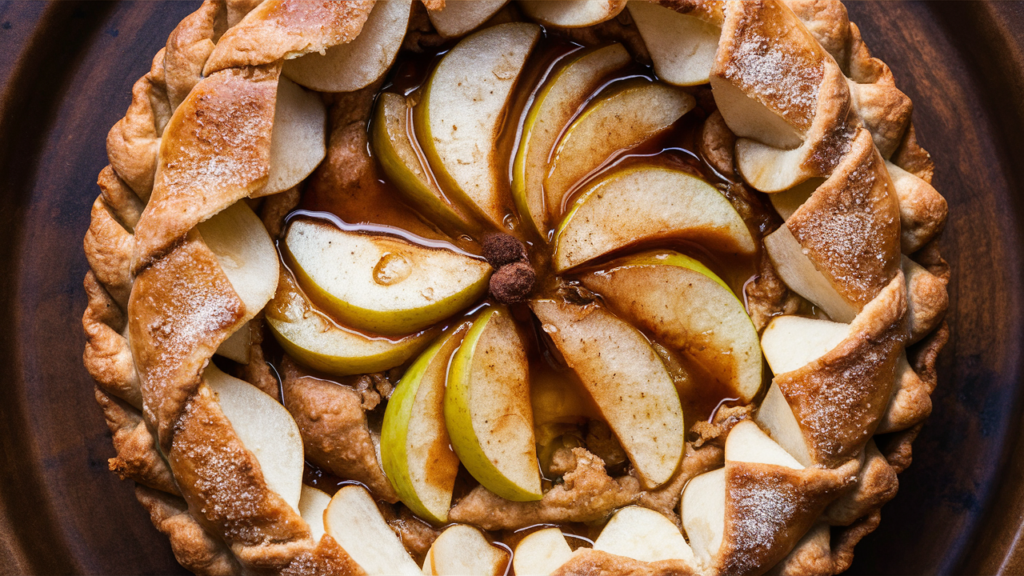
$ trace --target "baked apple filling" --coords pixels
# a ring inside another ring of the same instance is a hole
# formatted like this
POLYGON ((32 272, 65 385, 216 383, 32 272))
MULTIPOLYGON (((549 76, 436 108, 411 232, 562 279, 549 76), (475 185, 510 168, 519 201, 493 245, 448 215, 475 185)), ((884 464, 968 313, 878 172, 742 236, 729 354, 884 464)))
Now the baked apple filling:
POLYGON ((933 243, 945 217, 945 203, 930 185, 931 165, 909 125, 909 100, 895 88, 888 67, 871 56, 838 1, 448 0, 207 2, 177 28, 108 141, 109 157, 85 247, 90 260, 87 360, 119 454, 110 466, 139 485, 137 493, 185 566, 199 573, 376 574, 691 574, 836 573, 849 565, 853 545, 874 527, 930 406, 935 356, 944 342, 945 267, 933 243))

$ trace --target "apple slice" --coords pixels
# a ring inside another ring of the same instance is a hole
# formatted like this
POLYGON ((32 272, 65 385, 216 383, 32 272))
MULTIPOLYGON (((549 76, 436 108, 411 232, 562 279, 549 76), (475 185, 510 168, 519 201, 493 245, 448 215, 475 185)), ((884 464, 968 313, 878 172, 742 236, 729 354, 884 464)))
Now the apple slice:
POLYGON ((528 363, 525 347, 507 309, 493 306, 480 314, 453 357, 449 368, 444 410, 446 425, 454 449, 463 465, 485 488, 505 499, 515 501, 534 501, 542 498, 531 411, 528 363))
POLYGON ((427 345, 438 333, 438 329, 430 329, 404 337, 392 339, 359 332, 341 326, 314 308, 301 292, 288 274, 282 274, 278 291, 274 299, 267 308, 266 319, 272 333, 287 353, 309 367, 338 376, 379 372, 402 364, 427 345))
POLYGON ((248 364, 251 345, 251 324, 247 322, 243 325, 218 347, 216 354, 232 360, 241 364, 248 364))
POLYGON ((859 307, 841 295, 824 274, 820 272, 805 252, 805 250, 785 224, 764 238, 764 243, 767 253, 779 274, 789 287, 821 308, 834 320, 841 322, 851 322, 859 311, 859 307))
POLYGON ((535 300, 530 304, 542 326, 571 369, 576 373, 610 427, 618 438, 644 485, 649 488, 661 485, 672 477, 682 457, 685 430, 681 405, 673 380, 659 357, 646 338, 636 329, 596 305, 580 306, 552 300, 535 300))
POLYGON ((291 415, 281 404, 251 384, 223 373, 211 362, 203 372, 203 379, 216 396, 222 410, 245 447, 256 457, 268 487, 279 495, 295 509, 299 509, 304 463, 304 452, 300 432, 291 415))
POLYGON ((522 135, 513 166, 512 183, 513 197, 520 215, 532 225, 539 236, 544 239, 548 238, 549 223, 548 210, 545 202, 543 180, 548 171, 549 158, 563 130, 587 99, 601 84, 610 73, 623 68, 631 61, 630 55, 620 43, 593 50, 581 50, 571 56, 536 95, 523 125, 522 135))
POLYGON ((650 2, 633 1, 628 3, 627 7, 650 54, 655 71, 660 79, 670 84, 681 86, 690 86, 708 83, 718 48, 721 28, 697 17, 677 12, 650 2))
POLYGON ((303 519, 309 526, 311 535, 314 541, 319 542, 322 536, 326 533, 324 525, 324 514, 331 500, 331 496, 319 489, 303 484, 301 488, 301 494, 298 509, 303 519))
POLYGON ((326 109, 321 98, 317 93, 307 91, 285 78, 279 78, 270 153, 270 170, 267 182, 264 187, 251 194, 252 198, 275 194, 290 189, 304 180, 320 163, 326 155, 326 109))
POLYGON ((285 62, 281 73, 295 82, 317 92, 350 92, 364 88, 385 74, 393 62, 403 42, 409 22, 412 0, 378 0, 374 5, 359 34, 350 42, 328 48, 323 54, 314 52, 285 62))
POLYGON ((756 245, 748 227, 729 201, 716 189, 699 178, 679 170, 647 165, 642 165, 613 172, 590 186, 577 201, 558 229, 554 238, 555 252, 553 258, 556 271, 562 272, 622 248, 646 242, 683 239, 697 241, 721 251, 734 254, 751 255, 756 252, 756 245))
POLYGON ((408 553, 399 538, 386 522, 368 491, 361 486, 347 485, 341 487, 331 500, 324 514, 325 530, 352 558, 369 576, 423 576, 422 572, 408 553))
POLYGON ((598 538, 594 543, 593 549, 645 562, 656 562, 664 560, 679 559, 692 563, 694 558, 693 552, 680 531, 673 522, 658 512, 638 506, 631 506, 619 510, 602 530, 598 538))
POLYGON ((789 219, 813 194, 817 188, 822 182, 822 178, 811 178, 794 187, 782 192, 770 194, 768 196, 779 215, 783 218, 784 221, 789 219))
POLYGON ((683 526, 696 559, 703 565, 708 565, 717 553, 723 541, 725 516, 726 482, 725 469, 721 468, 695 477, 688 482, 683 491, 680 503, 680 514, 683 526))
POLYGON ((733 427, 727 438, 725 452, 725 461, 770 464, 800 470, 806 468, 780 445, 761 430, 755 422, 750 420, 744 420, 733 427))
MULTIPOLYGON (((761 347, 768 364, 776 375, 796 370, 825 355, 849 336, 850 325, 796 316, 782 316, 776 318, 766 327, 762 336, 761 347)), ((756 421, 767 430, 775 441, 804 466, 812 466, 813 459, 801 428, 786 398, 777 384, 772 384, 757 412, 756 421)))
POLYGON ((257 314, 274 295, 278 284, 279 266, 276 248, 261 220, 243 200, 236 203, 197 226, 206 244, 214 254, 235 291, 244 304, 246 322, 257 314))
POLYGON ((626 5, 626 0, 519 0, 518 4, 525 14, 532 19, 549 26, 564 28, 578 28, 596 25, 611 19, 618 15, 626 5))
POLYGON ((692 96, 673 87, 643 80, 631 80, 619 84, 617 88, 601 95, 570 125, 557 148, 545 184, 547 206, 551 217, 557 220, 563 212, 563 203, 571 190, 617 153, 637 146, 670 126, 694 107, 695 101, 692 96))
POLYGON ((467 525, 457 524, 444 530, 433 543, 428 553, 428 560, 424 567, 424 573, 436 576, 498 576, 504 573, 509 559, 506 551, 491 544, 478 529, 467 525))
POLYGON ((415 121, 419 141, 443 191, 451 198, 461 201, 476 210, 498 229, 505 229, 504 221, 510 210, 504 191, 507 185, 502 180, 507 169, 506 160, 498 151, 497 140, 505 119, 505 112, 513 89, 527 58, 540 36, 540 27, 524 23, 509 23, 491 27, 465 38, 443 57, 428 81, 421 101, 417 107, 415 121))
POLYGON ((300 219, 292 222, 285 237, 284 251, 294 265, 296 278, 312 300, 337 319, 352 327, 389 335, 407 334, 422 329, 448 317, 474 302, 487 291, 491 268, 487 262, 459 251, 450 245, 419 245, 395 236, 375 235, 340 229, 325 222, 300 219))
POLYGON ((445 3, 444 9, 437 11, 428 11, 428 16, 436 31, 443 37, 452 38, 466 35, 484 23, 507 4, 509 0, 455 0, 445 3))
POLYGON ((428 170, 421 160, 422 152, 418 152, 411 136, 411 109, 405 97, 398 94, 385 92, 379 96, 373 124, 372 145, 382 168, 390 180, 413 206, 432 221, 453 232, 472 231, 475 227, 471 217, 447 199, 437 186, 428 170))
POLYGON ((761 388, 763 363, 758 335, 742 303, 721 279, 697 260, 674 252, 649 252, 617 260, 601 271, 589 273, 581 278, 583 285, 599 293, 612 308, 655 337, 660 343, 684 354, 705 368, 707 373, 719 378, 719 383, 746 402, 750 402, 761 388))
POLYGON ((530 534, 521 540, 515 549, 513 557, 513 567, 515 574, 526 576, 547 576, 553 573, 561 566, 571 558, 572 551, 561 530, 554 527, 539 530, 530 534))
POLYGON ((448 366, 452 356, 461 344, 464 336, 472 324, 466 320, 452 328, 419 356, 404 374, 388 403, 383 422, 380 447, 383 469, 403 502, 418 516, 436 524, 446 524, 459 462, 451 446, 444 419, 444 399, 448 366))

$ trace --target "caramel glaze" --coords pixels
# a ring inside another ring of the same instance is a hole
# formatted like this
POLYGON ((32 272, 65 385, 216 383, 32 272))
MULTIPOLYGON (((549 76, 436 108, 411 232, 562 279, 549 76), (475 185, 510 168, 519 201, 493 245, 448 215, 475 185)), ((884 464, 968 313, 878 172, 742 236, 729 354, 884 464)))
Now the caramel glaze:
MULTIPOLYGON (((634 149, 621 150, 565 196, 563 214, 590 181, 616 169, 640 162, 659 164, 692 173, 716 187, 734 203, 746 203, 747 222, 758 242, 782 222, 766 200, 745 186, 736 174, 719 174, 700 154, 699 140, 705 119, 716 110, 707 86, 688 89, 697 99, 697 107, 667 130, 634 149)), ((316 218, 349 230, 360 230, 372 234, 397 234, 413 242, 435 247, 444 242, 465 253, 480 255, 480 238, 447 235, 402 201, 402 197, 377 164, 377 189, 347 196, 343 203, 308 191, 291 218, 316 218), (384 200, 390 205, 387 211, 378 210, 384 200)), ((558 380, 577 401, 574 412, 556 420, 557 442, 583 441, 588 420, 600 420, 598 409, 546 338, 525 304, 510 307, 529 349, 531 381, 558 380)), ((511 199, 511 166, 527 111, 536 93, 564 58, 584 47, 546 29, 542 39, 531 55, 510 106, 497 146, 509 158, 504 193, 511 199)), ((655 345, 674 378, 682 400, 686 423, 709 419, 719 407, 735 401, 724 387, 705 384, 714 381, 704 369, 684 356, 655 345)), ((534 296, 564 298, 578 303, 602 298, 580 286, 571 273, 560 278, 551 274, 545 242, 524 232, 516 214, 510 213, 505 220, 507 231, 524 241, 538 278, 534 296)), ((689 242, 674 241, 640 247, 672 249, 698 259, 720 276, 743 299, 745 285, 755 277, 759 259, 764 257, 763 245, 754 258, 729 257, 689 242)), ((419 54, 403 51, 380 91, 400 93, 415 102, 429 74, 453 42, 431 52, 419 54)), ((307 461, 303 481, 330 494, 353 481, 337 478, 307 461)), ((604 524, 558 524, 572 547, 591 546, 604 524)), ((601 88, 590 97, 588 103, 623 80, 639 77, 658 80, 651 67, 636 62, 607 79, 601 88)), ((546 524, 488 534, 494 543, 511 551, 526 534, 552 525, 546 524)), ((460 466, 452 502, 468 494, 478 483, 460 466)), ((283 353, 272 337, 264 338, 269 363, 275 365, 283 353)), ((494 302, 487 300, 444 323, 450 325, 472 315, 494 302)), ((367 416, 378 434, 386 403, 381 404, 367 416)), ((401 504, 378 503, 385 518, 395 518, 401 504)), ((548 469, 550 452, 538 447, 542 473, 548 469)), ((607 466, 613 476, 627 473, 628 462, 607 466)), ((596 270, 619 254, 613 254, 585 268, 596 270)), ((544 477, 545 490, 561 479, 544 477)), ((345 379, 323 376, 341 385, 348 385, 345 379)), ((401 374, 407 366, 400 366, 388 374, 401 374)), ((536 428, 550 423, 537 421, 536 428)), ((512 574, 511 561, 505 574, 512 574)))

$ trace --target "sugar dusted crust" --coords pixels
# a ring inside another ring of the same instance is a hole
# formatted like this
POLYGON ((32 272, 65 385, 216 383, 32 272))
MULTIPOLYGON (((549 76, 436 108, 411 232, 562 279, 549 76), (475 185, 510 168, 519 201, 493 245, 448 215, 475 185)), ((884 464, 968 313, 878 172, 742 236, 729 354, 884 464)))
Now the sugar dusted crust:
MULTIPOLYGON (((825 181, 786 223, 839 292, 858 308, 851 335, 832 352, 797 370, 775 377, 809 436, 816 466, 799 471, 774 465, 724 462, 723 447, 732 425, 751 416, 751 409, 726 409, 692 428, 680 472, 658 491, 643 491, 634 476, 610 477, 600 458, 579 447, 560 455, 565 481, 536 503, 508 503, 479 486, 452 509, 451 518, 497 531, 545 522, 596 520, 632 503, 659 511, 678 525, 679 494, 690 478, 724 465, 727 473, 726 536, 712 564, 701 568, 676 560, 649 563, 586 549, 576 552, 557 574, 834 574, 849 568, 856 543, 879 525, 881 507, 897 494, 898 476, 911 462, 911 444, 931 410, 937 355, 949 337, 945 317, 949 271, 935 243, 947 219, 947 204, 931 184, 935 165, 917 140, 910 118, 913 104, 897 87, 890 68, 872 56, 839 0, 655 0, 658 4, 723 28, 711 85, 755 102, 773 117, 773 136, 765 138, 742 117, 716 112, 704 127, 702 151, 720 174, 739 174, 754 188, 771 193, 814 177, 825 181)), ((278 80, 283 60, 350 42, 360 33, 373 1, 208 0, 180 23, 133 90, 131 107, 106 137, 109 163, 102 172, 84 247, 91 269, 84 282, 89 304, 82 319, 87 338, 84 356, 117 451, 110 470, 136 483, 136 496, 183 566, 198 574, 363 574, 362 570, 330 535, 315 542, 301 516, 267 485, 257 460, 232 428, 201 374, 220 344, 261 311, 247 309, 195 226, 260 189, 267 178, 278 80)), ((365 483, 380 500, 398 500, 381 469, 362 407, 387 395, 387 378, 325 389, 293 368, 285 376, 284 396, 301 430, 307 454, 335 472, 365 483)), ((380 193, 365 136, 375 84, 359 92, 332 96, 329 153, 305 193, 338 189, 342 198, 380 193)), ((765 257, 760 275, 747 287, 747 306, 759 332, 773 316, 795 313, 803 300, 785 285, 765 257)), ((299 186, 263 201, 263 222, 276 238, 301 193, 299 186)), ((611 21, 572 34, 643 45, 626 11, 611 21)), ((256 341, 243 372, 252 383, 277 399, 277 388, 256 341)), ((417 519, 391 519, 411 550, 424 553, 437 531, 409 528, 417 519)), ((778 219, 761 219, 742 194, 730 196, 752 226, 778 227, 778 219)), ((437 233, 414 216, 409 228, 429 238, 437 233)), ((422 0, 427 10, 442 9, 443 0, 422 0)))

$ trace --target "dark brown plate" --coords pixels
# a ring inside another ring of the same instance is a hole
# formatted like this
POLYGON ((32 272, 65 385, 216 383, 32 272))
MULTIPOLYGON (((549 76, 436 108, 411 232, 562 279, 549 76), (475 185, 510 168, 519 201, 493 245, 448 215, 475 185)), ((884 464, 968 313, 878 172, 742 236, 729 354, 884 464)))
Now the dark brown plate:
MULTIPOLYGON (((133 82, 142 75, 176 23, 199 4, 193 1, 127 3, 75 2, 0 2, 0 261, 5 265, 0 277, 0 363, 9 367, 0 391, 0 574, 45 573, 184 573, 134 497, 131 487, 106 470, 113 449, 81 358, 84 341, 80 320, 86 302, 81 285, 87 266, 81 249, 98 172, 105 164, 105 132, 126 112, 133 82)), ((1024 3, 971 1, 915 3, 851 1, 847 6, 875 54, 891 65, 901 88, 913 98, 919 138, 937 161, 935 186, 949 199, 951 213, 942 247, 953 268, 950 321, 953 337, 943 355, 933 415, 914 446, 914 465, 901 477, 898 497, 884 508, 882 526, 858 547, 852 574, 1024 573, 1024 546, 1014 547, 1024 535, 1024 444, 1021 440, 1021 372, 1024 359, 1021 244, 1024 198, 1024 3)))

